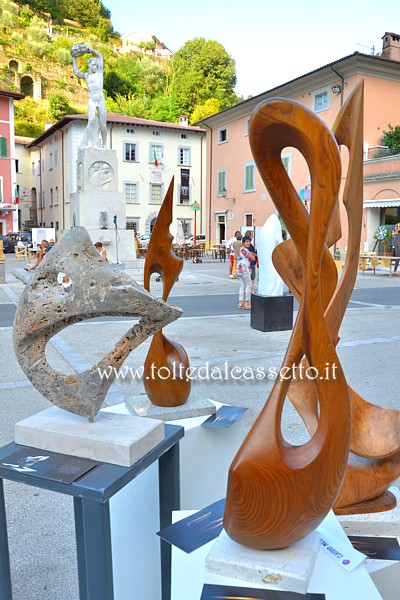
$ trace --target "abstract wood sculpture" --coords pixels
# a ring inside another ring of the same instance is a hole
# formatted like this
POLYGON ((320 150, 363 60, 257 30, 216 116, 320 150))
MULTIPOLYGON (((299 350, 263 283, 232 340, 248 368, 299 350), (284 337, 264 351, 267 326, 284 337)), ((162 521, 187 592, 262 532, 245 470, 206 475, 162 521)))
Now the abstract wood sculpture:
MULTIPOLYGON (((279 548, 301 539, 317 525, 332 505, 337 513, 370 512, 392 508, 396 499, 386 489, 400 474, 400 412, 375 406, 366 401, 348 386, 340 367, 335 381, 314 380, 298 377, 286 382, 277 381, 267 403, 231 465, 224 522, 228 534, 240 543, 257 548, 279 548), (280 425, 283 403, 286 394, 300 414, 312 437, 308 443, 295 449, 283 440, 280 425)), ((283 366, 302 365, 303 369, 321 366, 323 356, 332 360, 339 337, 339 330, 357 275, 362 219, 362 199, 363 81, 354 90, 338 115, 332 130, 338 144, 348 147, 349 163, 343 199, 348 221, 348 249, 346 263, 338 285, 334 262, 327 249, 320 248, 324 238, 328 247, 341 237, 337 195, 340 173, 335 143, 317 117, 296 103, 280 99, 268 101, 257 108, 250 122, 250 142, 257 167, 292 237, 275 249, 273 256, 275 267, 300 303, 300 308, 283 366), (307 214, 281 164, 280 153, 285 146, 294 146, 301 151, 308 164, 312 180, 311 216, 307 214)), ((333 363, 340 366, 336 356, 333 363)))
POLYGON ((126 274, 111 267, 97 252, 86 230, 82 227, 75 227, 65 233, 43 260, 21 297, 14 320, 13 337, 15 352, 21 367, 26 375, 43 396, 60 408, 91 419, 98 413, 118 370, 132 350, 162 327, 178 318, 183 312, 179 309, 168 305, 142 289, 126 274), (78 374, 68 375, 57 372, 48 364, 45 353, 46 344, 57 333, 70 325, 95 317, 111 316, 141 317, 140 321, 134 325, 98 363, 86 371, 78 374), (60 273, 69 275, 72 286, 68 292, 64 292, 57 277, 60 273), (100 376, 99 369, 110 373, 108 378, 100 376))
MULTIPOLYGON (((348 385, 352 410, 352 425, 349 462, 342 486, 334 507, 336 514, 364 512, 373 512, 390 509, 396 504, 395 496, 386 490, 400 475, 400 411, 378 407, 366 401, 348 385)), ((362 211, 363 181, 362 177, 363 105, 363 86, 360 82, 336 118, 332 130, 339 144, 347 147, 349 152, 349 163, 345 187, 343 193, 343 203, 346 209, 348 226, 348 251, 340 283, 336 287, 325 313, 326 322, 334 343, 338 343, 340 326, 352 292, 357 275, 362 223, 362 211)), ((310 379, 294 380, 289 391, 289 397, 303 419, 311 435, 316 431, 318 420, 318 402, 315 392, 315 387, 310 379)), ((277 270, 294 270, 297 275, 292 275, 288 279, 296 280, 296 285, 290 288, 298 300, 302 294, 301 265, 297 255, 290 249, 290 263, 282 244, 279 255, 275 256, 277 270)), ((340 232, 336 230, 329 243, 329 246, 340 238, 340 232)), ((303 359, 304 368, 307 368, 306 359, 303 359)))
MULTIPOLYGON (((190 393, 191 381, 186 375, 189 364, 187 353, 181 345, 168 339, 160 329, 153 337, 144 365, 144 373, 143 382, 149 400, 155 405, 167 407, 178 406, 185 403, 190 393), (169 372, 172 376, 166 377, 169 372)), ((173 177, 160 210, 153 230, 145 260, 144 277, 144 288, 150 292, 150 279, 152 274, 156 273, 160 275, 163 283, 163 300, 166 301, 173 286, 183 267, 183 259, 176 256, 172 249, 172 243, 173 237, 169 230, 172 219, 174 178, 173 177)))
POLYGON ((336 365, 335 379, 315 379, 315 387, 319 408, 319 417, 315 434, 306 444, 295 448, 283 439, 281 428, 282 411, 291 381, 277 378, 268 400, 233 461, 229 472, 224 524, 227 533, 237 542, 259 549, 276 549, 295 543, 314 530, 333 506, 344 477, 349 453, 351 422, 350 401, 346 381, 323 313, 336 286, 337 272, 325 243, 340 187, 341 165, 337 143, 326 125, 313 113, 297 102, 278 98, 261 103, 254 111, 250 123, 250 143, 258 169, 289 232, 301 262, 302 290, 298 315, 282 366, 291 369, 305 357, 310 365, 322 374, 327 365, 336 365), (289 146, 297 148, 307 161, 312 182, 311 215, 307 212, 288 176, 281 160, 282 149, 289 146))

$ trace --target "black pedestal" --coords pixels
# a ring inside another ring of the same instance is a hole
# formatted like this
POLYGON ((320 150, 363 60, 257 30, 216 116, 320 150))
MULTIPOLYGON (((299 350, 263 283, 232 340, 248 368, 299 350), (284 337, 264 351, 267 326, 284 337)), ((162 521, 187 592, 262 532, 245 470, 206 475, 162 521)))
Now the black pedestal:
POLYGON ((252 294, 251 299, 251 327, 264 332, 291 330, 293 326, 293 295, 271 296, 264 296, 256 294, 252 294))

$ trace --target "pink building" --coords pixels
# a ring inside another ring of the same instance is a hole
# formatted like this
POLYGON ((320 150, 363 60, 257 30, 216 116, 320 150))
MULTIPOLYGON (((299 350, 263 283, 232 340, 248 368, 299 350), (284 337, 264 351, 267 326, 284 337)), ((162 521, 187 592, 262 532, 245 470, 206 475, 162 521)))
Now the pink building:
MULTIPOLYGON (((262 226, 275 207, 255 167, 248 140, 248 125, 251 113, 257 104, 268 98, 279 96, 297 100, 312 110, 331 127, 341 106, 359 81, 364 78, 365 92, 364 115, 364 217, 362 239, 363 245, 371 250, 374 244, 374 233, 379 225, 399 223, 400 219, 400 156, 386 156, 391 153, 382 146, 381 137, 390 124, 395 125, 400 124, 400 36, 387 32, 383 37, 383 49, 379 55, 365 55, 357 52, 322 67, 205 119, 198 124, 207 130, 207 176, 206 193, 207 197, 206 234, 210 242, 226 240, 238 229, 262 226)), ((282 154, 282 160, 301 198, 307 202, 311 182, 306 162, 294 148, 286 148, 282 154)), ((344 248, 347 243, 347 229, 343 218, 342 238, 337 245, 344 248)), ((346 175, 346 149, 342 152, 343 162, 343 179, 346 175)))
POLYGON ((15 157, 14 128, 14 100, 19 100, 25 97, 23 94, 7 91, 0 88, 0 234, 4 234, 18 230, 18 189, 16 177, 17 167, 15 157))

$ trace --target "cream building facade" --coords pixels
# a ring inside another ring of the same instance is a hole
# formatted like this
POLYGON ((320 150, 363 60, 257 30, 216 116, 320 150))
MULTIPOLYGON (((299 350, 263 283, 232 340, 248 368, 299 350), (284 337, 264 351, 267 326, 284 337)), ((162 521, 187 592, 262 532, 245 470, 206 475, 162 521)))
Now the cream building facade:
MULTIPOLYGON (((198 127, 188 126, 186 118, 182 117, 179 125, 124 116, 110 113, 107 117, 108 137, 106 147, 116 152, 118 167, 118 192, 123 193, 126 205, 126 223, 118 223, 118 228, 135 230, 140 234, 151 233, 162 202, 170 182, 174 177, 174 212, 170 232, 176 237, 179 222, 187 235, 193 233, 195 214, 191 207, 193 202, 200 204, 201 210, 196 216, 197 232, 205 229, 205 213, 203 209, 205 198, 205 131, 198 127)), ((25 150, 29 152, 30 172, 30 185, 24 184, 29 190, 29 196, 32 201, 36 200, 38 226, 55 228, 57 238, 66 230, 78 224, 72 210, 71 198, 78 190, 78 176, 77 167, 78 149, 87 121, 87 115, 74 115, 65 117, 50 127, 39 137, 29 143, 25 150)), ((102 206, 100 201, 93 208, 94 213, 98 212, 98 228, 104 228, 105 223, 101 221, 102 206)), ((111 229, 114 225, 108 221, 107 228, 111 229)))

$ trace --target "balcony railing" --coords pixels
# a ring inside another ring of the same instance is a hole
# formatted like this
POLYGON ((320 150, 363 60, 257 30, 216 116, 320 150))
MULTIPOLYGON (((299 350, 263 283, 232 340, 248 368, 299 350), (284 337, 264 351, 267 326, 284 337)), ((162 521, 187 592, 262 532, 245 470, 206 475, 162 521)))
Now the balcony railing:
POLYGON ((371 146, 364 154, 364 160, 370 160, 398 155, 400 153, 398 150, 394 150, 386 146, 371 146))

